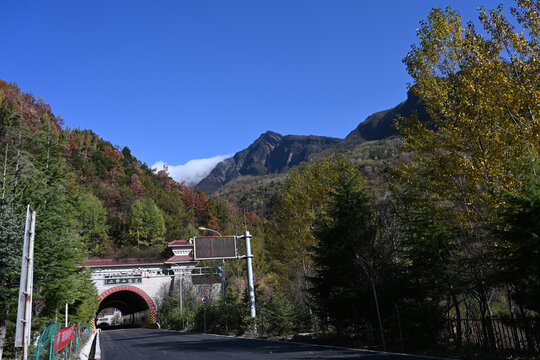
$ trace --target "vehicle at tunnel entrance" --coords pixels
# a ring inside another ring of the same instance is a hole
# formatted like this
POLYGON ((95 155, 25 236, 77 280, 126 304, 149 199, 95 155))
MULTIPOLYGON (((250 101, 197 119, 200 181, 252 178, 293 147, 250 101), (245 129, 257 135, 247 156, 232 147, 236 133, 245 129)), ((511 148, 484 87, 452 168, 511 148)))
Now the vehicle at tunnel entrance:
MULTIPOLYGON (((109 326, 125 325, 142 326, 152 319, 152 315, 156 310, 155 304, 148 294, 141 289, 134 286, 122 285, 108 289, 99 296, 99 302, 98 314, 105 309, 110 308, 117 309, 122 315, 122 320, 115 323, 111 321, 102 321, 102 325, 109 326)), ((96 323, 96 327, 98 325, 99 319, 96 323)))
POLYGON ((102 328, 100 327, 116 326, 118 323, 115 318, 115 315, 110 314, 102 315, 101 313, 97 315, 97 319, 95 323, 97 328, 98 327, 102 328))

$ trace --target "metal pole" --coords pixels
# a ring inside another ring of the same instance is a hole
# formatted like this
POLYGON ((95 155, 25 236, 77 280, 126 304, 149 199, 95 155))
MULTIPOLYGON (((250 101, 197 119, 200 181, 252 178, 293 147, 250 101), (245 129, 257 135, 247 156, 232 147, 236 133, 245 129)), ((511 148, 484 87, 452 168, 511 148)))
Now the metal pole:
POLYGON ((26 329, 25 339, 24 354, 24 360, 28 359, 28 347, 31 341, 31 329, 32 307, 33 279, 34 253, 35 223, 36 225, 36 212, 32 210, 31 213, 30 238, 28 249, 28 270, 26 291, 27 293, 27 302, 25 319, 26 321, 25 325, 26 329))
POLYGON ((183 315, 183 273, 182 271, 179 283, 180 301, 180 313, 182 317, 183 315))
POLYGON ((65 326, 67 329, 68 325, 68 304, 66 301, 65 308, 65 326))
POLYGON ((23 347, 23 359, 27 360, 28 356, 28 346, 30 343, 30 337, 32 306, 33 276, 34 241, 36 214, 28 204, 27 211, 23 248, 23 254, 21 266, 21 270, 19 296, 19 301, 17 315, 15 342, 15 347, 23 347))
POLYGON ((184 328, 184 324, 183 309, 183 272, 182 270, 181 275, 179 281, 180 302, 180 313, 182 320, 182 329, 184 328))
POLYGON ((250 235, 249 231, 245 230, 244 234, 246 250, 246 261, 247 265, 248 285, 249 294, 250 308, 250 316, 254 319, 256 316, 255 297, 254 290, 254 283, 253 279, 252 260, 253 256, 251 250, 250 240, 252 236, 250 235))
POLYGON ((223 306, 225 313, 225 330, 227 334, 228 332, 228 311, 226 305, 226 284, 225 263, 225 259, 222 259, 222 298, 223 306))
POLYGON ((222 268, 221 266, 222 274, 222 302, 224 307, 226 303, 226 295, 225 280, 226 282, 225 275, 225 261, 226 260, 222 259, 222 268))
POLYGON ((207 331, 206 320, 206 304, 204 304, 204 333, 208 332, 207 331))

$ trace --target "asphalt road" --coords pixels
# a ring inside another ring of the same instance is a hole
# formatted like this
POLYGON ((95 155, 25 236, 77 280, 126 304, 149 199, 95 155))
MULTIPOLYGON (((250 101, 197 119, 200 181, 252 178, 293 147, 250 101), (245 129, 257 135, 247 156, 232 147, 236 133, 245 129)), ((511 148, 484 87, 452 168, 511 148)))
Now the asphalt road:
POLYGON ((102 360, 169 360, 178 359, 201 360, 217 360, 270 359, 274 360, 305 359, 382 359, 389 360, 394 359, 409 360, 422 357, 409 356, 394 354, 370 352, 359 350, 326 347, 295 343, 230 337, 196 333, 188 333, 164 330, 144 329, 123 329, 103 331, 100 338, 102 360))

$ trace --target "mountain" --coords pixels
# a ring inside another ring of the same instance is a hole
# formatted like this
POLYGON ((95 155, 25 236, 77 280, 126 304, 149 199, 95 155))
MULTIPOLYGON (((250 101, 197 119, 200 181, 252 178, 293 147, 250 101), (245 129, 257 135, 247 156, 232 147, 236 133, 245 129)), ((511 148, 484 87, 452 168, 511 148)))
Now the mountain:
POLYGON ((367 117, 364 121, 359 124, 357 128, 350 132, 344 140, 339 145, 339 149, 350 149, 366 141, 380 140, 399 135, 394 126, 395 121, 401 118, 407 118, 416 114, 421 121, 426 121, 430 118, 420 99, 410 91, 407 94, 407 99, 393 108, 377 112, 367 117))
MULTIPOLYGON (((253 177, 284 173, 292 167, 312 158, 338 152, 349 152, 365 142, 382 140, 399 135, 394 126, 394 122, 401 117, 409 117, 416 113, 421 120, 426 121, 429 117, 420 99, 409 91, 407 99, 393 108, 377 112, 369 116, 343 139, 318 136, 284 135, 269 131, 263 134, 250 146, 218 164, 207 177, 195 186, 195 190, 207 193, 214 193, 235 179, 247 176, 253 177)), ((235 181, 234 185, 242 182, 235 181)), ((230 189, 225 193, 231 193, 230 189)), ((232 189, 232 193, 238 192, 232 189)))
MULTIPOLYGON (((218 198, 235 204, 241 209, 249 209, 259 216, 267 219, 273 216, 271 210, 283 183, 287 177, 287 173, 279 173, 256 176, 240 176, 223 185, 214 193, 218 198)), ((384 196, 388 190, 383 179, 385 170, 399 159, 401 140, 397 135, 381 140, 366 141, 349 150, 341 152, 356 164, 367 181, 367 185, 373 195, 377 197, 384 196)), ((321 156, 321 153, 317 153, 313 157, 321 156)))
POLYGON ((225 184, 238 177, 243 176, 256 176, 282 173, 304 161, 308 160, 315 154, 335 146, 342 141, 342 139, 319 136, 283 135, 270 131, 263 134, 252 144, 247 148, 237 153, 232 157, 220 162, 207 177, 202 180, 195 188, 206 193, 213 193, 225 184))

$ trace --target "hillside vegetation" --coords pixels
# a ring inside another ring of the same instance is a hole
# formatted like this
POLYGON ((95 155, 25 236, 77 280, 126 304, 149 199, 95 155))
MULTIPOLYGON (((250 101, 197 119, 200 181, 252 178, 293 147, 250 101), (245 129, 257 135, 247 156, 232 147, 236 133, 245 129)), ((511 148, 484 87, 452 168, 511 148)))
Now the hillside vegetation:
MULTIPOLYGON (((101 138, 90 130, 72 129, 42 100, 20 90, 16 85, 0 80, 0 241, 0 259, 2 271, 0 279, 0 349, 3 348, 7 327, 15 321, 24 219, 28 203, 37 213, 35 253, 34 298, 34 322, 37 327, 56 317, 66 301, 72 302, 70 317, 71 321, 87 320, 94 316, 97 306, 97 293, 91 282, 87 281, 88 273, 78 266, 88 257, 150 257, 162 259, 170 256, 167 241, 198 235, 197 226, 204 226, 231 234, 247 225, 255 232, 260 219, 250 211, 242 211, 235 205, 195 191, 191 187, 174 182, 165 171, 155 172, 132 155, 128 147, 121 148, 101 138)), ((13 344, 13 333, 9 332, 7 343, 13 344)))
MULTIPOLYGON (((347 150, 343 149, 319 152, 312 155, 312 161, 329 155, 337 151, 353 161, 367 180, 367 185, 376 196, 382 196, 389 190, 385 178, 388 169, 394 167, 403 155, 400 150, 402 143, 401 137, 396 136, 384 139, 362 142, 347 150)), ((219 188, 215 195, 222 199, 236 204, 241 208, 248 208, 261 217, 268 218, 272 217, 271 209, 287 176, 287 172, 283 173, 254 176, 239 176, 219 188)))

